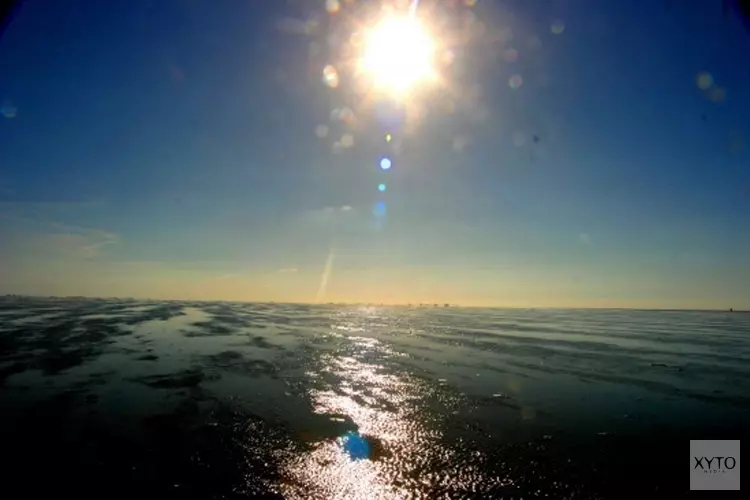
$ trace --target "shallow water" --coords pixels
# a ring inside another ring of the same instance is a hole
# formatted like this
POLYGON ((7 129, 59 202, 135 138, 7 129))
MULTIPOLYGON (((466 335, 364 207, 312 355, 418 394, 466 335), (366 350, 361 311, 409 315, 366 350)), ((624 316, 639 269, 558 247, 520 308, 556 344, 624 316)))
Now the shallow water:
POLYGON ((40 494, 129 497, 136 493, 171 498, 243 498, 249 495, 282 498, 623 498, 652 493, 670 497, 687 495, 689 486, 684 464, 690 439, 740 439, 747 436, 750 419, 750 314, 713 312, 424 308, 7 298, 0 301, 0 436, 9 490, 24 498, 40 494))

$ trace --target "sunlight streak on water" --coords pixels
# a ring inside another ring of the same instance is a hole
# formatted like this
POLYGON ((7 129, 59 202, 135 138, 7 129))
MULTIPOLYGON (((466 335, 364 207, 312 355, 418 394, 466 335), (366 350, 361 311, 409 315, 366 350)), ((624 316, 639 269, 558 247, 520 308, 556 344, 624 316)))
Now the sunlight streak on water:
MULTIPOLYGON (((421 497, 404 486, 398 487, 394 478, 408 470, 407 464, 418 462, 435 451, 441 434, 438 430, 429 428, 421 417, 420 409, 429 388, 404 374, 387 373, 383 366, 390 357, 399 355, 375 338, 351 336, 343 349, 321 357, 322 379, 335 381, 320 389, 314 389, 309 392, 315 413, 331 415, 344 415, 356 425, 358 435, 371 447, 370 459, 354 460, 345 447, 346 434, 334 442, 327 441, 288 464, 288 472, 299 489, 290 487, 284 494, 289 498, 351 498, 356 499, 421 497), (388 451, 387 459, 373 447, 371 443, 378 443, 380 448, 388 451)), ((344 318, 341 325, 332 325, 336 331, 352 332, 363 329, 354 327, 350 318, 344 318)), ((358 311, 363 318, 375 312, 366 310, 358 311)))

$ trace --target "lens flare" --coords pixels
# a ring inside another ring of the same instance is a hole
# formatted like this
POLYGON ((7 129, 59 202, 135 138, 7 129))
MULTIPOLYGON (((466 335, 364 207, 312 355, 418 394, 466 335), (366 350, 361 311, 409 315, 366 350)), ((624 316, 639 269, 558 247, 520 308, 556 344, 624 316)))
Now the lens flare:
POLYGON ((391 168, 392 164, 391 160, 388 158, 382 158, 380 162, 380 166, 382 170, 388 170, 391 168))
POLYGON ((375 205, 373 209, 373 214, 377 217, 381 217, 385 216, 386 212, 386 203, 382 201, 378 201, 375 205))

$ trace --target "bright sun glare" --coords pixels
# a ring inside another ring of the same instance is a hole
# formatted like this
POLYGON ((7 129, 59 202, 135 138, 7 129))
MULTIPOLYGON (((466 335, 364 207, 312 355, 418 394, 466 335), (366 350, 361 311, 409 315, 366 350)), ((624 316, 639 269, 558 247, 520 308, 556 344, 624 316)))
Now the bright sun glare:
POLYGON ((434 49, 434 41, 420 23, 412 15, 403 17, 390 17, 383 20, 368 33, 365 42, 364 51, 361 61, 361 69, 371 77, 375 87, 393 95, 402 95, 413 89, 416 84, 430 80, 434 77, 433 61, 434 49))

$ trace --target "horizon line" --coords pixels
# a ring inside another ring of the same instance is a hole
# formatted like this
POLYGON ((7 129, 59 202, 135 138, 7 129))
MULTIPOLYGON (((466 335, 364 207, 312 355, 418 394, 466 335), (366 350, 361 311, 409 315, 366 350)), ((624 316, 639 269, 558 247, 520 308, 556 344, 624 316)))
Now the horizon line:
POLYGON ((440 303, 424 302, 408 303, 362 302, 355 301, 349 302, 292 301, 254 300, 189 299, 171 298, 143 298, 128 296, 97 296, 75 295, 43 295, 4 293, 0 298, 14 297, 19 298, 50 299, 126 300, 133 301, 166 302, 206 302, 252 304, 310 305, 315 306, 345 305, 350 306, 381 307, 405 307, 428 308, 494 309, 533 310, 610 310, 674 312, 719 312, 750 313, 750 309, 720 308, 631 307, 617 306, 541 306, 483 305, 465 305, 457 303, 440 303))

